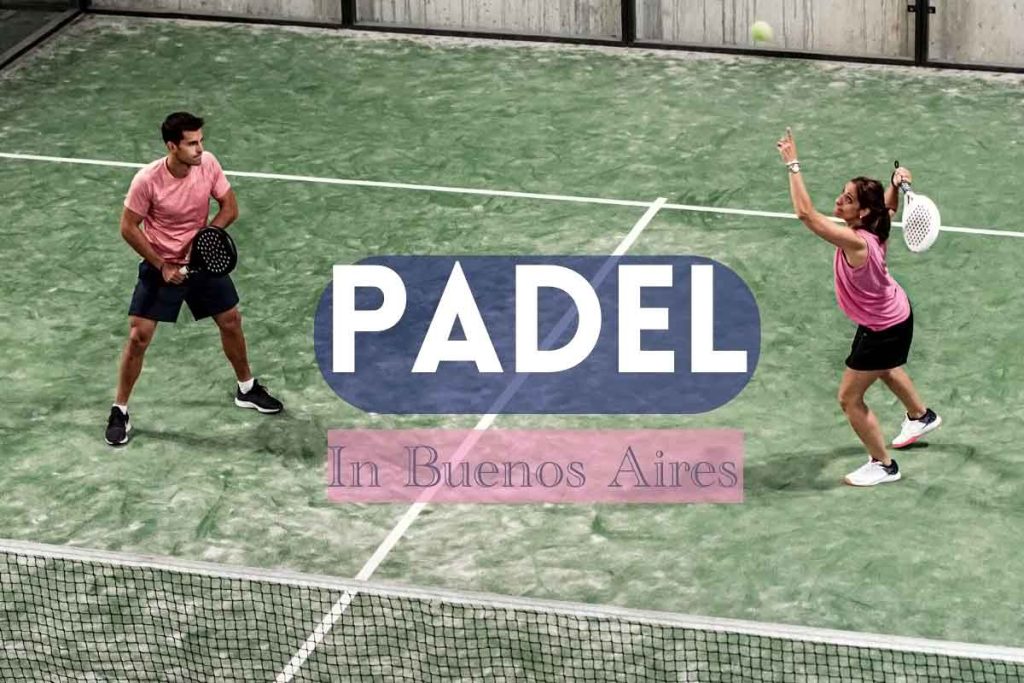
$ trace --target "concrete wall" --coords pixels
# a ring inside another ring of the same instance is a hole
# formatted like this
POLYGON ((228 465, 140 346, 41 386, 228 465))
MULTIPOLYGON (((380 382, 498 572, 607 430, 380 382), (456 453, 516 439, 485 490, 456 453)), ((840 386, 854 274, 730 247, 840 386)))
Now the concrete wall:
POLYGON ((931 0, 937 12, 930 16, 929 45, 929 59, 945 62, 994 64, 1024 67, 1024 0, 931 0))
MULTIPOLYGON (((647 41, 710 46, 757 47, 863 56, 910 58, 914 52, 914 17, 905 8, 914 0, 624 0, 636 2, 637 39, 647 41), (775 41, 754 45, 749 34, 750 25, 759 18, 773 25, 775 41)), ((621 0, 356 0, 358 22, 364 24, 614 39, 621 37, 621 0)), ((934 61, 1024 66, 1024 0, 930 0, 938 11, 930 17, 929 53, 934 61)), ((185 12, 198 14, 246 16, 340 24, 342 0, 93 0, 93 7, 105 9, 185 12)))
POLYGON ((268 18, 327 23, 341 23, 341 0, 93 0, 92 6, 99 9, 133 10, 146 11, 166 11, 218 15, 239 15, 268 18))
MULTIPOLYGON (((357 0, 357 21, 361 23, 427 28, 584 37, 612 39, 621 37, 621 7, 618 0, 357 0)), ((187 12, 201 14, 225 14, 324 22, 341 22, 341 0, 93 0, 93 7, 104 9, 187 12)))
POLYGON ((618 0, 357 0, 357 21, 361 23, 388 24, 419 27, 492 31, 496 32, 602 38, 617 38, 621 36, 621 6, 618 0))
POLYGON ((905 10, 910 0, 637 0, 637 39, 701 45, 755 47, 843 54, 910 58, 913 54, 913 16, 905 10), (774 30, 774 42, 754 45, 750 37, 750 26, 757 20, 767 21, 774 30))

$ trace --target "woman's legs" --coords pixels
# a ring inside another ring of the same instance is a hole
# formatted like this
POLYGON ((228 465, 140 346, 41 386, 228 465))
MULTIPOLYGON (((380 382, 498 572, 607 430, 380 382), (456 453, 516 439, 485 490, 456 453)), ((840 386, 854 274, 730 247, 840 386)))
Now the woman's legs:
POLYGON ((906 371, 901 368, 897 368, 883 372, 881 378, 889 388, 899 399, 906 408, 907 417, 902 423, 900 432, 891 443, 894 448, 903 448, 917 441, 920 437, 937 428, 942 424, 942 418, 933 411, 927 408, 918 395, 912 381, 906 371))
POLYGON ((899 367, 881 373, 881 379, 905 406, 908 418, 916 420, 924 416, 926 412, 926 407, 922 402, 909 375, 903 368, 899 367))
POLYGON ((882 371, 857 371, 846 368, 842 377, 838 395, 839 403, 851 426, 864 444, 872 458, 887 466, 891 464, 891 459, 887 453, 883 436, 876 417, 864 401, 864 396, 867 390, 883 373, 882 371))

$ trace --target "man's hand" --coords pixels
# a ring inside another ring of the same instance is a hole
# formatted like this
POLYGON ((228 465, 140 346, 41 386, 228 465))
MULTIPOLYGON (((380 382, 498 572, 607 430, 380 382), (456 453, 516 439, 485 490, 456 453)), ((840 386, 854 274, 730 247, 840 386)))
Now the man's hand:
POLYGON ((797 160, 797 152, 795 142, 792 135, 791 129, 787 127, 786 131, 786 135, 777 142, 777 147, 784 163, 787 164, 797 160))
POLYGON ((171 284, 180 284, 185 281, 185 277, 181 272, 180 267, 175 265, 164 263, 161 267, 161 274, 165 282, 171 284))

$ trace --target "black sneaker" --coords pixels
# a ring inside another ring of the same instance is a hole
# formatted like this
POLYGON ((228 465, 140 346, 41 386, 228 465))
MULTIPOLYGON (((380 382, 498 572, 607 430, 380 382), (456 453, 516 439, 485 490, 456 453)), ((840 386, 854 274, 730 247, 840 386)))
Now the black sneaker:
POLYGON ((117 406, 112 406, 105 434, 105 440, 107 444, 114 446, 122 445, 128 442, 131 427, 128 414, 123 413, 117 406))
POLYGON ((254 384, 250 391, 243 394, 239 388, 236 392, 235 401, 236 405, 243 408, 252 408, 266 414, 279 413, 283 408, 283 404, 268 393, 266 389, 255 379, 254 384))

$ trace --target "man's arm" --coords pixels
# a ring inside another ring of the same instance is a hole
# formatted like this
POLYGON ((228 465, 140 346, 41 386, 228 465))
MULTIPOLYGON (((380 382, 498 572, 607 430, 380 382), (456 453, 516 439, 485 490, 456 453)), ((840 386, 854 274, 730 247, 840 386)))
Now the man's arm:
POLYGON ((144 217, 125 207, 123 210, 120 222, 120 232, 125 241, 144 259, 156 268, 162 275, 165 281, 175 284, 183 282, 185 278, 178 267, 164 262, 162 258, 158 256, 142 232, 141 225, 144 217))
POLYGON ((211 227, 226 228, 238 218, 239 212, 238 206, 235 194, 233 190, 228 190, 221 198, 215 198, 219 206, 218 212, 210 222, 211 227))

